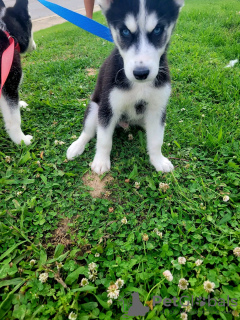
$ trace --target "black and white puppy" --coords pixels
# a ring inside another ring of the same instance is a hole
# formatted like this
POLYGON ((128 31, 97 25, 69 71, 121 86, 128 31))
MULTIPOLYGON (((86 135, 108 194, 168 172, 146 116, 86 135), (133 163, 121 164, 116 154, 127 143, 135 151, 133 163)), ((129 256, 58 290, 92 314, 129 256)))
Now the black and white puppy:
POLYGON ((14 56, 12 66, 10 72, 3 88, 0 100, 0 106, 3 116, 7 133, 8 133, 12 141, 20 145, 22 139, 27 146, 31 143, 32 136, 24 134, 21 129, 21 123, 20 108, 21 106, 25 107, 26 103, 22 101, 19 101, 19 96, 18 91, 22 76, 22 70, 21 66, 20 53, 23 53, 34 50, 36 47, 35 43, 33 39, 31 18, 28 11, 28 0, 17 0, 13 7, 6 8, 2 0, 0 0, 0 59, 2 58, 2 54, 9 45, 8 33, 15 40, 15 46, 18 42, 20 50, 14 50, 14 56))
POLYGON ((147 146, 151 162, 157 171, 169 172, 174 168, 171 162, 162 155, 161 149, 163 142, 167 103, 170 96, 171 86, 166 54, 171 35, 177 20, 179 12, 185 0, 98 0, 109 25, 116 47, 104 63, 100 71, 96 87, 85 115, 83 131, 78 139, 67 149, 67 158, 70 160, 83 153, 86 144, 97 134, 96 154, 91 167, 98 175, 110 170, 110 154, 112 146, 112 138, 115 127, 119 124, 125 127, 129 124, 138 124, 146 129, 147 141, 147 146))

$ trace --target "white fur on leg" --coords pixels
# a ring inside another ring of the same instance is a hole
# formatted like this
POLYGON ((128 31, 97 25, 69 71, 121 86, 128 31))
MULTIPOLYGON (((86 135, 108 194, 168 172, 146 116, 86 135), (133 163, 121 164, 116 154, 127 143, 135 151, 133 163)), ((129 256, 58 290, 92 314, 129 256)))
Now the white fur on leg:
POLYGON ((163 142, 164 131, 164 127, 161 123, 161 118, 159 113, 151 112, 147 115, 146 120, 147 142, 150 159, 150 161, 157 171, 168 172, 173 171, 174 167, 170 161, 165 157, 162 154, 161 149, 163 142))
POLYGON ((21 141, 24 141, 25 144, 28 145, 31 143, 31 139, 34 138, 30 135, 24 135, 24 134, 21 129, 21 118, 19 105, 18 107, 11 108, 8 103, 6 99, 2 95, 0 99, 0 104, 5 124, 6 130, 10 136, 11 140, 17 144, 21 144, 21 141))
POLYGON ((112 147, 112 140, 113 132, 115 127, 115 123, 112 118, 112 120, 110 124, 109 124, 107 128, 105 128, 99 125, 98 127, 97 134, 97 148, 95 156, 92 164, 91 169, 99 175, 110 170, 111 164, 110 159, 110 155, 112 147))
POLYGON ((95 135, 96 133, 97 120, 98 110, 98 105, 94 102, 90 102, 90 104, 89 109, 90 107, 89 113, 86 118, 85 120, 84 129, 79 138, 74 142, 70 146, 67 151, 67 158, 68 160, 72 160, 83 153, 86 145, 95 135))
POLYGON ((87 134, 83 131, 78 139, 72 143, 70 147, 68 148, 67 153, 67 158, 68 160, 72 160, 76 157, 82 154, 84 151, 86 144, 89 142, 90 138, 87 134))

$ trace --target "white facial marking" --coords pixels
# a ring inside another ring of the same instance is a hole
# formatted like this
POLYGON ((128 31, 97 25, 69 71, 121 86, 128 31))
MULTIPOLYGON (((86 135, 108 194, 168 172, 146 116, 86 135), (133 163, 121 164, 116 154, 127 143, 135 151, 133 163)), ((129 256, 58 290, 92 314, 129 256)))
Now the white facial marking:
POLYGON ((175 0, 175 1, 178 5, 182 7, 183 5, 184 7, 184 0, 175 0))
POLYGON ((1 8, 0 11, 0 19, 4 17, 6 10, 5 6, 4 8, 1 8))
POLYGON ((156 14, 154 13, 152 13, 146 17, 146 31, 150 33, 150 32, 154 31, 153 30, 156 26, 158 22, 158 19, 156 14))
POLYGON ((29 41, 29 46, 28 44, 27 52, 30 52, 36 49, 36 44, 33 38, 33 31, 31 31, 31 37, 29 41))
POLYGON ((131 14, 127 15, 126 19, 125 20, 125 24, 127 28, 132 32, 130 33, 135 33, 137 30, 137 24, 136 20, 133 15, 129 15, 131 14))
POLYGON ((107 11, 109 9, 111 2, 110 0, 99 0, 97 1, 99 5, 102 9, 103 11, 107 11))

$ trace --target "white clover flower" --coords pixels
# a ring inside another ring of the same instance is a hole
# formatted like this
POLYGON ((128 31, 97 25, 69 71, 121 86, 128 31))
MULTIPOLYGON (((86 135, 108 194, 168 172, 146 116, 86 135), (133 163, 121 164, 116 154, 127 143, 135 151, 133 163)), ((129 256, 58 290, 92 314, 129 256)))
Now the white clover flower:
POLYGON ((173 277, 170 271, 168 270, 167 270, 163 272, 164 277, 169 281, 171 282, 173 279, 173 277))
POLYGON ((6 156, 5 159, 6 162, 9 163, 11 162, 11 157, 10 156, 6 156))
POLYGON ((179 123, 183 123, 183 120, 180 120, 179 123))
POLYGON ((57 270, 60 270, 62 268, 63 264, 61 263, 57 263, 57 270))
POLYGON ((162 239, 163 235, 163 233, 158 231, 156 234, 162 239))
POLYGON ((30 266, 32 267, 36 262, 37 261, 33 259, 31 260, 30 261, 30 266))
POLYGON ((108 197, 111 195, 111 191, 107 190, 105 193, 105 196, 108 197))
POLYGON ((55 145, 58 145, 59 143, 58 139, 57 141, 56 139, 54 142, 55 145))
POLYGON ((185 300, 182 306, 180 307, 183 308, 185 309, 185 312, 190 312, 192 308, 192 307, 190 302, 185 300))
POLYGON ((133 140, 133 136, 134 135, 130 134, 129 133, 128 138, 129 141, 133 140))
POLYGON ((19 196, 24 192, 20 191, 19 191, 15 194, 18 196, 19 196))
POLYGON ((115 286, 116 284, 118 288, 121 289, 122 288, 124 284, 124 279, 123 281, 120 277, 115 283, 115 286))
POLYGON ((93 262, 88 265, 88 269, 91 270, 91 271, 96 269, 97 267, 96 263, 93 262))
POLYGON ((199 259, 197 260, 196 260, 195 264, 197 265, 195 266, 200 266, 203 262, 204 261, 199 259))
POLYGON ((163 234, 164 233, 160 232, 156 227, 153 231, 155 234, 156 232, 156 236, 157 234, 161 239, 163 235, 163 234))
POLYGON ((204 113, 203 115, 202 113, 202 117, 205 117, 204 113))
POLYGON ((140 188, 140 182, 135 182, 135 188, 138 189, 140 188))
POLYGON ((121 221, 122 224, 127 224, 128 221, 127 220, 125 216, 121 221))
POLYGON ((64 145, 66 143, 62 141, 58 141, 59 146, 60 145, 64 145))
POLYGON ((91 270, 88 272, 89 277, 88 277, 90 281, 95 282, 95 281, 98 277, 97 276, 97 270, 95 269, 91 270))
POLYGON ((81 281, 80 285, 83 286, 85 286, 89 284, 88 279, 84 278, 81 280, 81 281))
POLYGON ((40 282, 45 283, 48 279, 48 273, 43 273, 39 275, 39 280, 40 282))
POLYGON ((240 247, 236 247, 233 251, 234 255, 237 255, 235 256, 240 257, 240 247))
POLYGON ((228 197, 230 196, 225 195, 223 198, 224 203, 225 202, 228 202, 230 198, 228 197))
POLYGON ((239 312, 237 310, 233 310, 232 313, 233 316, 235 317, 239 317, 239 312))
POLYGON ((181 111, 185 111, 187 109, 183 108, 182 107, 181 111))
POLYGON ((178 287, 182 290, 187 290, 188 288, 189 283, 188 282, 185 278, 181 278, 179 281, 178 287))
POLYGON ((68 317, 69 320, 76 320, 77 318, 77 314, 76 314, 73 312, 71 312, 68 317))
POLYGON ((204 290, 209 293, 214 291, 215 285, 215 283, 211 282, 207 280, 208 281, 205 281, 203 285, 204 285, 204 290))
POLYGON ((95 257, 100 257, 100 255, 101 254, 97 253, 96 252, 95 257))
POLYGON ((149 240, 149 236, 148 235, 144 233, 142 236, 143 241, 148 241, 149 240))
POLYGON ((183 312, 185 313, 181 313, 180 316, 182 320, 187 320, 188 318, 188 317, 187 313, 183 312))
POLYGON ((73 139, 77 139, 77 137, 78 136, 74 135, 70 138, 73 139))
POLYGON ((113 302, 112 299, 109 299, 107 302, 107 303, 109 306, 112 305, 113 302))
POLYGON ((159 183, 159 189, 163 191, 164 192, 168 191, 166 190, 169 189, 169 184, 165 183, 161 183, 163 182, 159 183))
POLYGON ((111 285, 109 286, 107 291, 108 293, 107 297, 108 296, 111 299, 117 299, 119 295, 120 290, 118 290, 118 288, 116 284, 111 285))
POLYGON ((181 264, 185 265, 186 261, 186 258, 184 257, 179 257, 178 259, 178 263, 181 264))

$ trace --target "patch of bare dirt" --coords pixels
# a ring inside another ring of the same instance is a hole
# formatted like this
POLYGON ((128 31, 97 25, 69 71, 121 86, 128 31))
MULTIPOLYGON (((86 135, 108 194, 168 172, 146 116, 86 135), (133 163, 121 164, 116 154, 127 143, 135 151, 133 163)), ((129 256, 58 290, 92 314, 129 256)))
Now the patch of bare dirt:
POLYGON ((86 69, 88 75, 91 76, 95 76, 97 74, 97 70, 92 68, 87 68, 89 69, 86 69))
POLYGON ((47 250, 48 256, 49 257, 53 257, 55 249, 55 248, 58 244, 62 244, 65 246, 64 251, 65 252, 71 249, 73 245, 76 245, 81 250, 77 252, 76 256, 83 256, 84 252, 91 253, 91 246, 90 244, 86 244, 81 246, 78 246, 76 242, 70 238, 70 233, 72 237, 74 235, 76 230, 73 230, 70 226, 69 228, 68 224, 74 222, 68 218, 63 218, 59 223, 57 229, 53 231, 53 235, 52 236, 44 245, 44 246, 47 250), (47 246, 50 242, 53 246, 48 248, 47 248, 47 246))
POLYGON ((65 247, 65 248, 71 245, 72 243, 71 239, 70 241, 70 236, 68 232, 69 231, 69 227, 68 224, 72 221, 68 218, 63 218, 65 219, 61 220, 59 224, 57 229, 53 231, 53 236, 50 240, 51 243, 55 246, 59 244, 63 244, 65 247))
POLYGON ((83 178, 84 185, 94 189, 94 190, 89 191, 92 197, 95 198, 100 198, 104 196, 107 197, 109 196, 109 191, 106 190, 106 185, 114 179, 108 174, 102 179, 96 174, 97 173, 92 172, 84 175, 83 178))

